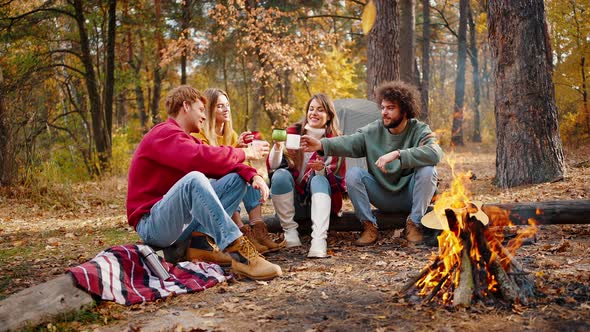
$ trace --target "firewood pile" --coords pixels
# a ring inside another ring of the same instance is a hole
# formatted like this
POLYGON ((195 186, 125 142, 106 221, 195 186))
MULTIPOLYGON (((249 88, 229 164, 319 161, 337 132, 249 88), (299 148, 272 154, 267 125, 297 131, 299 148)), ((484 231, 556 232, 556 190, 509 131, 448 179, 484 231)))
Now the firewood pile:
POLYGON ((496 305, 529 304, 535 293, 535 284, 531 275, 523 269, 522 264, 515 259, 514 254, 524 239, 530 238, 537 230, 533 219, 529 220, 530 225, 508 242, 504 242, 504 227, 510 225, 509 211, 496 211, 494 219, 488 226, 488 218, 481 210, 481 205, 470 202, 461 191, 450 193, 442 202, 437 202, 434 210, 423 218, 423 224, 430 226, 431 220, 437 220, 442 231, 438 238, 438 252, 432 258, 430 263, 408 281, 402 289, 402 293, 411 298, 417 296, 427 303, 437 303, 454 307, 467 307, 479 301, 487 305, 496 305))

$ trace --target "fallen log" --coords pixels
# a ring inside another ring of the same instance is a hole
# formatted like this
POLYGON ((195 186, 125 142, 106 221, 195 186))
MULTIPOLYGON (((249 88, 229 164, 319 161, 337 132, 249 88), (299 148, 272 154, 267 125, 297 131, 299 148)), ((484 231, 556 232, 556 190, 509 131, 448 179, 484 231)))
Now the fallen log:
MULTIPOLYGON (((528 225, 528 218, 536 219, 538 225, 572 224, 590 224, 590 200, 573 200, 567 201, 524 202, 501 204, 486 204, 482 206, 482 210, 490 217, 490 225, 493 226, 495 218, 500 217, 505 209, 507 215, 514 225, 528 225)), ((340 217, 332 216, 329 229, 336 232, 362 231, 362 226, 352 211, 347 211, 340 217)), ((405 227, 405 222, 409 212, 391 213, 386 213, 375 210, 373 212, 377 218, 378 227, 383 230, 392 229, 399 229, 405 227)), ((274 233, 283 232, 278 219, 273 215, 265 215, 263 218, 268 227, 269 231, 274 233)), ((311 232, 311 219, 296 219, 299 224, 299 231, 305 233, 311 232)), ((249 222, 246 216, 244 222, 249 222)))
POLYGON ((0 331, 19 330, 28 325, 34 326, 60 314, 80 309, 95 302, 90 294, 76 287, 70 274, 63 274, 57 278, 24 290, 14 294, 0 302, 0 331))

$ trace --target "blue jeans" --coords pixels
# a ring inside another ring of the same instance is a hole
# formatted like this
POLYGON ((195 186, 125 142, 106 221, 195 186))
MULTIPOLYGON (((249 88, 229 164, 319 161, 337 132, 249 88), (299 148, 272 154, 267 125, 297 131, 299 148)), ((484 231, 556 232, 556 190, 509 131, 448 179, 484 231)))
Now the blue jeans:
MULTIPOLYGON (((271 195, 280 195, 293 192, 295 196, 294 200, 296 213, 297 218, 309 218, 310 216, 311 204, 306 206, 299 200, 299 196, 295 191, 295 183, 292 175, 287 169, 278 169, 273 173, 270 190, 271 195)), ((326 176, 322 175, 315 175, 311 180, 309 188, 310 188, 310 196, 316 193, 324 193, 330 195, 331 191, 329 182, 326 176)))
POLYGON ((243 179, 236 173, 231 173, 218 180, 210 180, 202 173, 193 171, 183 177, 151 208, 150 213, 144 215, 136 227, 137 233, 146 244, 162 247, 167 247, 178 242, 188 239, 193 231, 202 232, 212 237, 219 248, 224 249, 242 235, 239 229, 229 216, 234 212, 245 194, 247 185, 243 179))
MULTIPOLYGON (((246 192, 243 198, 244 207, 245 207, 247 212, 249 212, 253 209, 260 205, 260 201, 261 197, 260 191, 251 186, 247 186, 246 192)), ((240 211, 240 208, 238 206, 237 211, 240 211)))
POLYGON ((376 219, 371 210, 371 204, 381 211, 386 212, 410 212, 409 216, 414 223, 420 224, 422 217, 425 213, 432 198, 436 190, 437 176, 437 172, 434 166, 415 167, 411 182, 399 192, 391 192, 382 187, 368 171, 364 169, 356 167, 347 170, 346 177, 346 182, 349 196, 355 209, 355 214, 359 221, 370 221, 376 226, 376 219))

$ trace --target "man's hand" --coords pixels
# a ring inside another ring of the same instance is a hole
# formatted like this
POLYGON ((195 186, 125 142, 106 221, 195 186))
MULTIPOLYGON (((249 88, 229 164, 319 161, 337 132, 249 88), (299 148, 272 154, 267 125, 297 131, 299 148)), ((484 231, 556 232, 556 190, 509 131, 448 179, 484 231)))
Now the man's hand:
POLYGON ((259 190, 261 194, 261 200, 260 198, 261 203, 265 202, 268 198, 270 193, 270 191, 266 183, 263 178, 259 175, 255 175, 252 179, 251 183, 252 187, 259 190))
POLYGON ((320 140, 317 139, 308 135, 302 135, 300 144, 302 149, 306 152, 312 152, 319 151, 323 150, 320 140))
POLYGON ((385 166, 389 163, 399 158, 400 156, 400 152, 399 150, 395 150, 380 157, 378 159, 375 163, 375 164, 383 173, 387 173, 385 166))
POLYGON ((250 131, 246 131, 246 132, 241 133, 238 138, 237 147, 242 148, 246 147, 249 145, 245 142, 251 142, 253 139, 253 135, 250 131))
POLYGON ((249 160, 258 160, 266 158, 268 155, 270 150, 269 145, 269 143, 265 141, 257 141, 256 144, 252 144, 252 145, 248 147, 243 149, 246 155, 246 159, 249 160))

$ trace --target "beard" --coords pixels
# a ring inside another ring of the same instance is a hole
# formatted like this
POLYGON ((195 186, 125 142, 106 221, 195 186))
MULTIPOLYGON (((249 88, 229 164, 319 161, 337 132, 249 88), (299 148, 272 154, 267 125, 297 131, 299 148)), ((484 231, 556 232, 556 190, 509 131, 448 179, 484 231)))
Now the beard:
POLYGON ((384 127, 388 129, 393 129, 399 126, 402 122, 404 118, 404 114, 402 111, 397 118, 391 119, 391 121, 389 124, 385 124, 385 122, 383 122, 384 127))

